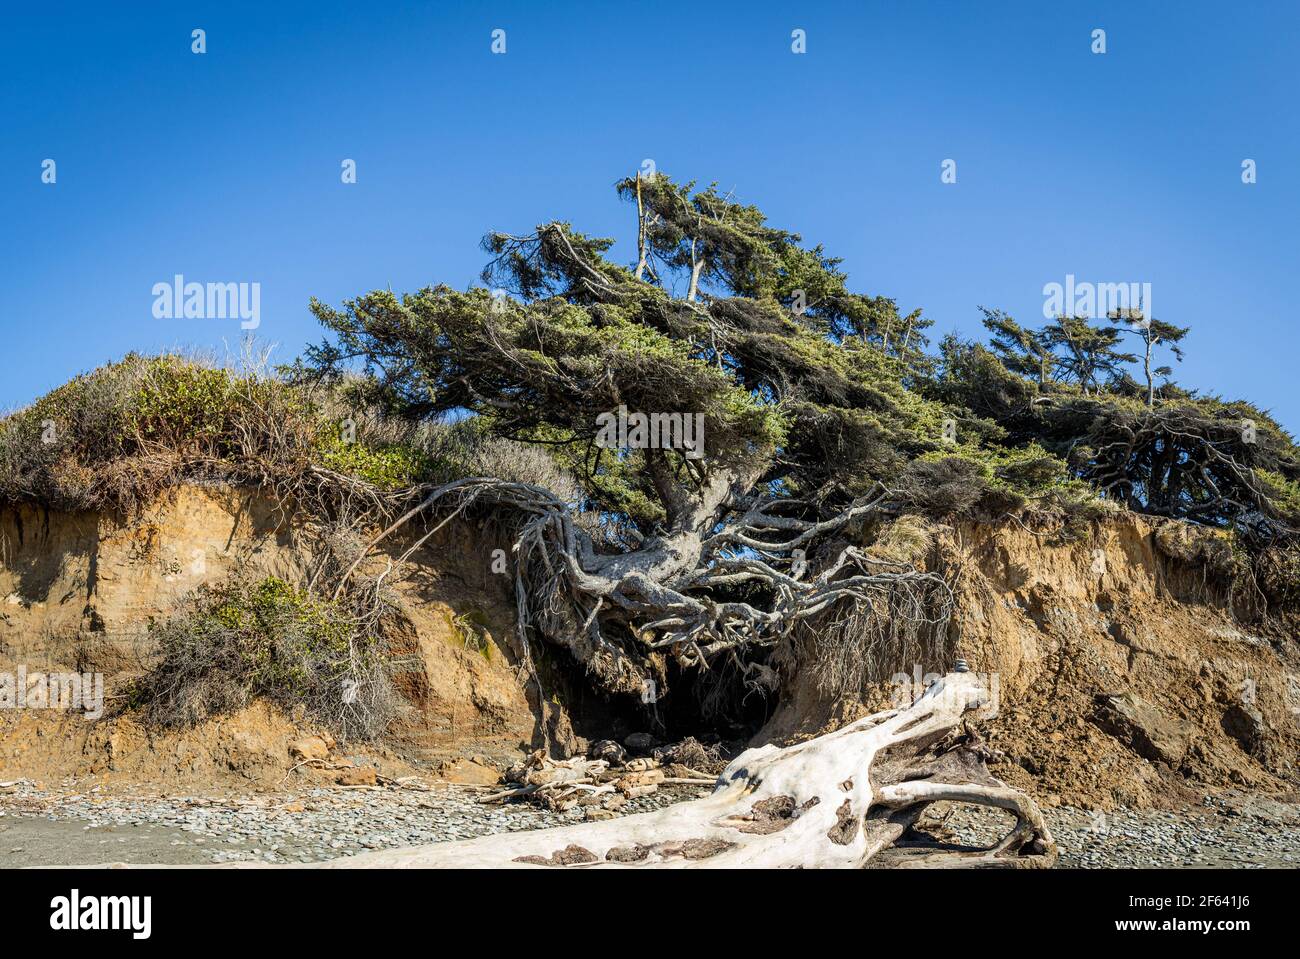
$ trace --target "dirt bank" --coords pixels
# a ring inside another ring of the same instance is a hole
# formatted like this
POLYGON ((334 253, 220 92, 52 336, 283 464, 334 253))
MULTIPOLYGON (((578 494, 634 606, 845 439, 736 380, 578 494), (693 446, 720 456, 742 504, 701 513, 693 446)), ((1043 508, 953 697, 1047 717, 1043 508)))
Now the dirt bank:
MULTIPOLYGON (((1124 514, 1096 526, 1088 538, 1065 543, 1017 524, 928 526, 925 563, 955 575, 955 653, 998 685, 1000 713, 986 728, 995 774, 1053 806, 1148 808, 1199 802, 1206 791, 1230 788, 1277 794, 1296 789, 1300 662, 1294 637, 1267 628, 1245 629, 1233 618, 1204 563, 1203 532, 1124 514)), ((286 520, 275 502, 253 492, 184 486, 133 521, 92 514, 57 514, 34 508, 7 509, 0 518, 0 668, 102 670, 112 697, 147 658, 146 626, 199 584, 221 582, 239 567, 300 581, 312 570, 311 530, 286 520)), ((382 775, 424 774, 487 778, 538 738, 535 694, 522 679, 513 638, 513 602, 507 578, 492 571, 490 538, 471 525, 453 523, 416 553, 410 575, 396 585, 402 613, 401 645, 413 664, 399 682, 413 709, 384 748, 335 750, 331 761, 375 764, 382 775)), ((103 782, 216 783, 271 789, 294 764, 288 745, 314 730, 297 717, 259 706, 181 734, 154 734, 112 709, 99 722, 46 710, 0 710, 0 779, 56 780, 94 776, 103 782)), ((810 683, 792 677, 759 739, 796 739, 881 706, 901 685, 879 684, 855 701, 826 701, 810 683)), ((568 699, 557 685, 561 726, 577 746, 569 720, 596 725, 602 703, 568 699)), ((409 544, 398 540, 373 560, 379 569, 409 544)), ((953 663, 915 663, 917 678, 953 663)))
MULTIPOLYGON (((261 705, 181 733, 147 731, 129 715, 114 715, 114 700, 149 659, 148 625, 198 586, 223 582, 238 569, 303 582, 313 568, 312 529, 286 519, 272 499, 254 493, 187 485, 132 520, 90 513, 61 514, 27 506, 0 514, 0 670, 103 672, 109 707, 98 722, 51 709, 0 710, 0 779, 24 776, 48 781, 91 774, 112 781, 272 783, 293 764, 288 744, 315 730, 301 719, 261 705)), ((511 641, 512 603, 504 577, 493 574, 470 529, 462 525, 433 538, 416 556, 412 574, 394 585, 399 613, 397 645, 405 664, 397 682, 412 708, 393 733, 390 749, 356 749, 358 761, 377 763, 382 771, 409 771, 409 763, 447 764, 454 775, 460 758, 483 753, 514 758, 535 736, 535 724, 511 641)), ((410 544, 396 541, 372 560, 380 569, 410 544)))
MULTIPOLYGON (((1300 657, 1295 638, 1279 631, 1251 632, 1235 621, 1203 562, 1196 540, 1218 534, 1123 514, 1095 527, 1090 537, 1065 544, 1015 523, 930 527, 930 565, 956 570, 955 654, 997 683, 1001 709, 985 730, 989 746, 1004 756, 989 767, 1001 778, 1050 804, 1064 803, 1105 809, 1167 807, 1193 802, 1206 790, 1234 787, 1281 794, 1296 788, 1300 724, 1300 657)), ((809 683, 796 676, 790 693, 764 731, 770 737, 804 735, 881 707, 903 684, 881 684, 863 703, 826 702, 809 683)), ((936 667, 920 663, 913 680, 936 667)))

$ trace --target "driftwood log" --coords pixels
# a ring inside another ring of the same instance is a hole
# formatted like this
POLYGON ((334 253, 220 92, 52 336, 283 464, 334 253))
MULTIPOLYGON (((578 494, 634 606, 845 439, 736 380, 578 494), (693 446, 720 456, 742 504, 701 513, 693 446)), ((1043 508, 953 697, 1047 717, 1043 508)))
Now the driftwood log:
POLYGON ((934 682, 911 706, 870 715, 831 733, 785 748, 769 745, 744 752, 721 773, 710 796, 647 813, 542 830, 499 834, 470 840, 364 854, 321 864, 321 868, 374 867, 487 867, 586 868, 601 867, 864 867, 892 847, 931 803, 942 801, 998 807, 1013 814, 1016 822, 1004 838, 991 848, 974 851, 911 847, 888 859, 896 866, 1050 867, 1056 859, 1056 846, 1033 800, 993 777, 984 766, 984 751, 967 727, 968 721, 988 714, 992 703, 976 673, 951 673, 934 682))

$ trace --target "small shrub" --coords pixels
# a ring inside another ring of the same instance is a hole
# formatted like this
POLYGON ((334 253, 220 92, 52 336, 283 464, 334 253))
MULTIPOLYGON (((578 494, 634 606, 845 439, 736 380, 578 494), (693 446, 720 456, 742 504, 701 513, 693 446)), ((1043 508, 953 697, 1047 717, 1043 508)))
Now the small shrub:
POLYGON ((232 408, 237 401, 234 395, 235 384, 228 370, 201 366, 173 356, 161 356, 142 365, 137 384, 123 399, 123 438, 145 444, 155 443, 174 449, 209 447, 222 444, 229 432, 232 408))
POLYGON ((150 722, 166 727, 182 727, 243 708, 257 698, 268 699, 287 710, 301 703, 311 717, 332 729, 343 739, 373 739, 385 730, 398 711, 399 698, 391 683, 388 650, 377 630, 350 614, 339 604, 317 600, 279 579, 270 577, 251 583, 237 580, 222 586, 201 588, 169 619, 150 628, 156 659, 147 673, 133 684, 129 700, 150 722))
POLYGON ((1083 535, 1090 522, 1105 515, 1109 509, 1089 484, 1071 477, 1067 463, 1035 443, 1019 448, 960 446, 950 452, 929 452, 908 463, 896 485, 904 501, 919 512, 934 517, 963 517, 996 521, 1032 505, 1034 513, 1055 515, 1063 522, 1063 535, 1069 540, 1083 535))
POLYGON ((991 471, 986 464, 962 455, 942 455, 928 454, 909 463, 900 478, 897 485, 900 494, 908 505, 924 514, 937 517, 973 516, 993 489, 991 471))

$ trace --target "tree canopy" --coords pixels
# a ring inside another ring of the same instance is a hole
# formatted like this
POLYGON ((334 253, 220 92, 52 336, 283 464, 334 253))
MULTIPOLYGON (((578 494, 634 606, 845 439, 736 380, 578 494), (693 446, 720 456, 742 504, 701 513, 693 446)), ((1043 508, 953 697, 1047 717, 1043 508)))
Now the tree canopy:
POLYGON ((308 352, 296 375, 324 380, 360 369, 363 399, 413 419, 468 415, 483 431, 543 448, 579 478, 579 499, 563 501, 540 489, 478 478, 439 494, 498 503, 534 517, 519 538, 520 587, 535 598, 524 628, 569 648, 611 687, 631 691, 647 674, 647 655, 662 649, 693 665, 747 649, 741 669, 758 669, 752 650, 774 648, 812 625, 858 643, 870 629, 907 627, 918 635, 937 622, 943 583, 904 564, 883 564, 864 550, 863 523, 907 512, 981 512, 994 519, 1021 509, 1088 511, 1107 500, 1126 508, 1231 528, 1253 543, 1287 539, 1300 521, 1300 460, 1291 437, 1262 410, 1181 389, 1151 363, 1157 347, 1180 351, 1188 330, 1152 318, 1129 330, 1120 322, 1062 315, 1033 330, 998 310, 984 310, 990 345, 948 337, 931 353, 921 311, 903 313, 891 298, 851 291, 841 262, 718 188, 639 174, 616 183, 616 193, 635 208, 635 260, 626 266, 610 260, 613 239, 587 236, 560 219, 523 233, 488 233, 483 286, 461 292, 441 284, 403 295, 374 290, 334 307, 313 300, 311 309, 332 336, 308 352), (599 441, 601 418, 616 410, 652 417, 702 417, 705 455, 697 459, 671 443, 637 442, 614 450, 599 441), (883 627, 867 621, 902 596, 911 613, 883 627), (1128 351, 1125 336, 1137 332, 1143 355, 1128 351), (1128 371, 1141 362, 1143 383, 1128 371))

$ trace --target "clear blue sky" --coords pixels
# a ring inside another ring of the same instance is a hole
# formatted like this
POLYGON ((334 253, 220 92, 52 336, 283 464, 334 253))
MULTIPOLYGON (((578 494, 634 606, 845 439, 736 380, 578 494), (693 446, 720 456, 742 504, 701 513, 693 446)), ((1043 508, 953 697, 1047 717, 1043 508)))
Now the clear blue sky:
POLYGON ((0 270, 5 304, 0 326, 0 408, 25 403, 73 375, 130 351, 238 342, 237 320, 155 320, 151 287, 181 272, 188 280, 261 283, 261 336, 286 360, 319 335, 307 297, 335 302, 369 289, 471 284, 483 262, 479 236, 563 217, 588 233, 619 236, 618 258, 630 259, 633 218, 611 187, 648 157, 675 178, 715 181, 844 259, 854 287, 924 309, 942 332, 977 334, 980 303, 1040 322, 1043 285, 1071 274, 1091 282, 1151 281, 1157 317, 1193 328, 1180 377, 1187 386, 1251 398, 1300 430, 1294 292, 1300 272, 1296 225, 1300 204, 1300 3, 853 2, 844 4, 663 2, 649 3, 257 3, 7 4, 0 27, 0 270), (1241 184, 1242 159, 1258 161, 1258 184, 1241 184), (357 160, 358 183, 340 183, 342 159, 357 160), (490 53, 492 29, 507 30, 507 54, 490 53), (792 29, 807 30, 807 54, 790 52, 792 29), (207 54, 190 52, 193 28, 207 30, 207 54), (940 183, 940 163, 957 160, 957 184, 940 183), (40 183, 43 159, 57 160, 57 184, 40 183), (1090 32, 1106 29, 1107 53, 1092 54, 1090 32))

